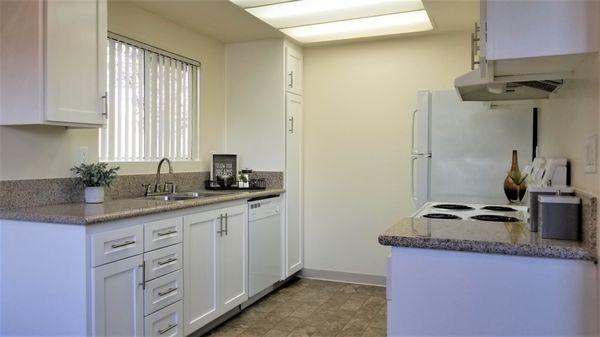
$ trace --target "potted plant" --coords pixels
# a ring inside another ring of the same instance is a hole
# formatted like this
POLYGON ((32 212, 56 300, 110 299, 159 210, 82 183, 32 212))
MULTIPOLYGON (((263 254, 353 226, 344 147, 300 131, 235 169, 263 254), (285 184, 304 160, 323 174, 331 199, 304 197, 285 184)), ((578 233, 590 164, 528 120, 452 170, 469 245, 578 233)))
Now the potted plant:
POLYGON ((71 171, 75 173, 80 179, 85 187, 85 203, 102 203, 104 200, 104 187, 108 187, 116 179, 119 167, 108 168, 108 163, 96 163, 88 164, 82 163, 81 165, 72 167, 71 171))

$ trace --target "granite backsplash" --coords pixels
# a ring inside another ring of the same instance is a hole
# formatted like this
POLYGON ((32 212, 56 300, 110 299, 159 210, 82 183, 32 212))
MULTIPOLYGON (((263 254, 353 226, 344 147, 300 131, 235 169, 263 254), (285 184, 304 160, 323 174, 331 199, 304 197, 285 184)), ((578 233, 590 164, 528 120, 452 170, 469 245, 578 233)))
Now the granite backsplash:
MULTIPOLYGON (((5 209, 10 208, 33 207, 59 204, 83 202, 83 187, 76 178, 56 178, 51 179, 11 180, 0 181, 0 208, 5 209)), ((133 198, 143 196, 144 190, 143 184, 154 184, 156 174, 141 174, 139 175, 120 175, 106 191, 106 199, 116 199, 133 198)), ((161 182, 171 182, 176 184, 178 191, 195 191, 204 189, 204 181, 209 179, 209 172, 186 172, 186 173, 161 174, 161 182)), ((283 188, 283 172, 258 171, 251 174, 251 178, 266 178, 267 188, 283 188)))

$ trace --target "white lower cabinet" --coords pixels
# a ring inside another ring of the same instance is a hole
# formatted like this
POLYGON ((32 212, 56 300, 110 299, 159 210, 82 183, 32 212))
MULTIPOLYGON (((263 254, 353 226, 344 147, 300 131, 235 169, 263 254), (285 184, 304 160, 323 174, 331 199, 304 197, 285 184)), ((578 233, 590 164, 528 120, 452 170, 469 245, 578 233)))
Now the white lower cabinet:
POLYGON ((247 203, 237 205, 214 210, 201 211, 177 218, 116 229, 91 235, 92 262, 112 261, 92 268, 92 336, 182 336, 189 335, 230 310, 248 300, 248 218, 247 203), (152 232, 165 233, 174 237, 171 245, 155 244, 148 245, 147 238, 153 239, 152 232), (177 236, 184 241, 178 244, 177 236))
POLYGON ((179 301, 150 315, 145 318, 145 336, 152 337, 180 337, 184 336, 183 329, 183 303, 179 301))
POLYGON ((184 283, 187 287, 184 299, 184 334, 188 335, 214 319, 218 317, 217 298, 217 254, 219 234, 219 215, 218 211, 209 211, 184 217, 184 283))
POLYGON ((128 258, 98 267, 92 269, 92 336, 143 336, 144 321, 143 310, 144 293, 143 288, 143 259, 141 254, 133 257, 128 258))
POLYGON ((220 238, 219 284, 220 288, 220 303, 222 306, 222 313, 230 310, 239 305, 248 299, 248 294, 247 263, 248 259, 247 230, 247 205, 243 205, 223 210, 225 222, 225 232, 220 238))
POLYGON ((186 287, 184 298, 184 334, 188 335, 248 299, 247 274, 247 204, 241 205, 184 216, 184 283, 186 287))

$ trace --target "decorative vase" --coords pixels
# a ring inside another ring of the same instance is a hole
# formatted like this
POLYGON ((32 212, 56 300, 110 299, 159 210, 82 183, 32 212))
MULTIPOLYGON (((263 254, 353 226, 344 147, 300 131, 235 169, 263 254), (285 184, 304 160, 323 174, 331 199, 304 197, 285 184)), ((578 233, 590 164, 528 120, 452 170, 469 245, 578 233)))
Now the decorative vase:
POLYGON ((104 187, 102 186, 100 187, 85 187, 84 194, 85 192, 85 203, 95 204, 99 203, 103 203, 104 199, 104 187))
POLYGON ((512 163, 510 169, 504 182, 504 191, 506 196, 511 203, 519 203, 524 196, 527 188, 525 181, 526 176, 522 176, 518 163, 518 157, 517 150, 513 150, 512 157, 512 163))

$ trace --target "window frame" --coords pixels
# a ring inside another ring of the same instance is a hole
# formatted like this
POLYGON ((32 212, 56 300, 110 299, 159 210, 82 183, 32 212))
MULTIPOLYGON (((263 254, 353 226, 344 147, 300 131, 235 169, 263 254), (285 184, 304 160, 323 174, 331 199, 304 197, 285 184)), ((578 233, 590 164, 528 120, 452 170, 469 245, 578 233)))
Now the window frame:
MULTIPOLYGON (((201 72, 201 62, 163 49, 116 33, 108 31, 107 39, 112 39, 132 46, 138 48, 174 59, 197 67, 193 75, 192 94, 191 100, 192 104, 191 113, 191 159, 175 159, 169 158, 172 162, 177 163, 178 169, 183 171, 198 170, 198 166, 201 162, 200 153, 200 126, 201 106, 200 102, 201 72)), ((98 152, 100 161, 121 166, 121 173, 132 174, 147 173, 150 168, 154 170, 160 159, 155 159, 136 161, 103 160, 98 152)), ((98 134, 98 148, 100 151, 101 141, 101 129, 98 134)), ((144 66, 144 74, 147 72, 144 66)), ((146 85, 144 78, 144 86, 146 85)))

